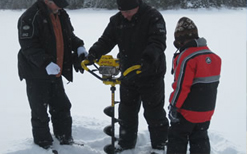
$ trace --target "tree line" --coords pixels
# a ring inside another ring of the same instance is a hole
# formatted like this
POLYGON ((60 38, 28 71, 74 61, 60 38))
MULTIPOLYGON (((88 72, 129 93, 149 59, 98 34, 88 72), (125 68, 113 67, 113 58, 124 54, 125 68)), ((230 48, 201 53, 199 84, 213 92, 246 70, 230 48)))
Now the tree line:
MULTIPOLYGON (((145 2, 156 8, 161 9, 178 9, 183 8, 181 9, 186 9, 211 8, 220 8, 224 7, 231 8, 242 7, 246 7, 247 5, 247 0, 142 0, 145 2)), ((93 8, 117 9, 116 0, 66 0, 71 4, 68 7, 68 9, 93 8)), ((29 7, 35 2, 38 0, 0 0, 0 9, 25 9, 29 7)))

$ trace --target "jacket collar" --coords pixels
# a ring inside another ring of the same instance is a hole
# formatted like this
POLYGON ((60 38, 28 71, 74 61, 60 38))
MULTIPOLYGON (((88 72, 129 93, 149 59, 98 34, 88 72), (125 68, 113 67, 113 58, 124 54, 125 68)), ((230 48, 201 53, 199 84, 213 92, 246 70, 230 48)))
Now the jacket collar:
MULTIPOLYGON (((173 64, 176 58, 180 53, 184 51, 188 48, 193 47, 199 47, 206 46, 207 44, 207 42, 205 38, 197 38, 199 39, 194 39, 188 42, 174 53, 173 59, 172 62, 173 60, 173 64)), ((172 65, 171 75, 172 74, 174 74, 174 65, 172 65)))
POLYGON ((181 52, 182 52, 186 49, 192 47, 200 47, 208 45, 207 44, 207 43, 206 39, 202 37, 203 38, 194 39, 188 42, 178 50, 181 52))

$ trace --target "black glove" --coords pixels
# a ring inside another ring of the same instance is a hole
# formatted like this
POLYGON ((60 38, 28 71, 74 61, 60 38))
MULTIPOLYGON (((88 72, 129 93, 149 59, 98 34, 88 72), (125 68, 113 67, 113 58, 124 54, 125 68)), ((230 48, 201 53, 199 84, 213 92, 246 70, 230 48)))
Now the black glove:
POLYGON ((174 106, 170 104, 168 108, 169 109, 169 113, 168 116, 172 123, 176 123, 180 121, 178 117, 177 116, 177 112, 178 114, 177 110, 178 109, 174 106))
POLYGON ((141 72, 144 73, 150 68, 150 66, 151 62, 147 60, 143 59, 141 59, 141 72))
POLYGON ((76 72, 81 71, 79 72, 83 74, 84 72, 84 70, 81 66, 81 63, 84 59, 85 61, 85 54, 81 54, 78 58, 77 57, 74 64, 74 68, 76 72))
POLYGON ((90 52, 86 58, 89 62, 87 65, 92 65, 96 59, 96 56, 93 54, 91 53, 90 52))

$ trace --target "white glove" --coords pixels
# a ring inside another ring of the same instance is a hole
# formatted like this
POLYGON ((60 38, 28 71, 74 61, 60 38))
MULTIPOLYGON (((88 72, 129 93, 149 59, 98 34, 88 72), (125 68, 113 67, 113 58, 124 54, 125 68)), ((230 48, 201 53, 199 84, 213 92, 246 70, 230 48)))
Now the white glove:
POLYGON ((79 46, 81 47, 78 47, 77 51, 78 57, 82 54, 86 55, 85 56, 85 58, 88 54, 88 53, 85 48, 84 46, 79 46))
POLYGON ((46 70, 48 75, 56 75, 60 73, 60 67, 56 64, 52 62, 51 63, 47 65, 46 70))

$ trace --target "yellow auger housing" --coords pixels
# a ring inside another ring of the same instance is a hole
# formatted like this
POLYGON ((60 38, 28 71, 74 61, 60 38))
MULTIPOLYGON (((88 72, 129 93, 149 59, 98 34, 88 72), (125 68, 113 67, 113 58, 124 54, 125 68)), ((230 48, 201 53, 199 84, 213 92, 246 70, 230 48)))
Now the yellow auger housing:
MULTIPOLYGON (((81 62, 81 67, 85 70, 89 72, 96 77, 102 81, 103 81, 104 84, 108 85, 112 85, 121 84, 120 78, 118 78, 114 77, 118 75, 120 71, 119 68, 120 68, 119 59, 114 58, 110 55, 104 55, 98 60, 100 61, 93 61, 100 67, 98 67, 94 64, 97 69, 98 69, 100 75, 101 73, 102 77, 101 77, 88 68, 88 67, 86 66, 90 64, 89 60, 85 60, 81 62)), ((127 71, 123 72, 123 77, 125 77, 130 73, 134 71, 137 71, 134 73, 138 74, 142 72, 140 70, 141 66, 139 65, 135 65, 125 70, 127 71)))

